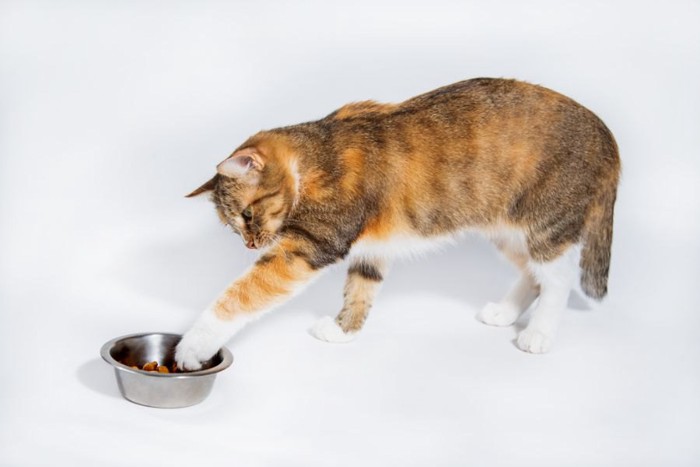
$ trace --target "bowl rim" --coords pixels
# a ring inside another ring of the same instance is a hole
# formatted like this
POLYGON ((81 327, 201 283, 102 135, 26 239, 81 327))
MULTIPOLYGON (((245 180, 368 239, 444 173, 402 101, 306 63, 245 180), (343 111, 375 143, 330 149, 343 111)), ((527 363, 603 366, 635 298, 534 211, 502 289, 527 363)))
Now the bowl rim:
POLYGON ((111 349, 119 342, 123 340, 154 335, 173 336, 182 338, 181 334, 165 332, 141 332, 120 336, 112 339, 104 343, 100 350, 100 354, 103 359, 117 369, 142 376, 152 377, 173 378, 183 379, 187 378, 211 375, 222 371, 228 368, 233 362, 233 356, 229 349, 224 345, 217 352, 221 354, 222 360, 218 365, 204 370, 189 371, 184 373, 163 373, 138 370, 132 368, 114 359, 111 355, 111 349))

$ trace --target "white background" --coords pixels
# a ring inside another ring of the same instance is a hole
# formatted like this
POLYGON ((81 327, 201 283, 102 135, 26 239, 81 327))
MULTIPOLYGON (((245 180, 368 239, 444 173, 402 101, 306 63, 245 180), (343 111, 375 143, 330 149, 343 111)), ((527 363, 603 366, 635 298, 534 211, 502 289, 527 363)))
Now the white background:
POLYGON ((384 2, 380 0, 347 2, 67 1, 0 2, 0 465, 414 466, 688 466, 700 464, 700 194, 700 27, 700 3, 693 1, 384 2), (316 319, 339 310, 345 269, 339 265, 297 299, 249 327, 230 342, 235 365, 218 377, 212 396, 199 406, 177 410, 150 409, 129 403, 120 397, 110 368, 97 357, 101 344, 117 335, 152 330, 183 332, 215 295, 255 259, 238 238, 220 226, 209 202, 182 198, 213 174, 214 165, 256 130, 320 118, 348 101, 371 99, 396 102, 451 82, 479 76, 513 77, 544 85, 573 97, 603 118, 618 139, 625 168, 617 205, 610 297, 598 307, 573 297, 550 355, 525 355, 512 344, 518 328, 488 328, 473 318, 480 307, 503 294, 517 275, 489 243, 477 238, 393 269, 361 336, 349 346, 316 342, 306 331, 316 319))

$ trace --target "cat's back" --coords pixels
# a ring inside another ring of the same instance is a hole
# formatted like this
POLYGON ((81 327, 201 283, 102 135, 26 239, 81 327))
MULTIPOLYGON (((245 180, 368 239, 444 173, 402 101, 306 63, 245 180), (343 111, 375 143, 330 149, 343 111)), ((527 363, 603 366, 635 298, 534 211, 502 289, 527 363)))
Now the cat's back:
POLYGON ((395 115, 416 115, 425 114, 445 117, 442 122, 457 124, 461 123, 458 117, 470 118, 474 121, 485 120, 495 121, 515 118, 519 116, 529 120, 559 117, 567 113, 591 120, 599 120, 593 113, 569 97, 547 88, 519 80, 498 78, 475 78, 444 86, 409 99, 398 105, 394 110, 395 115))
POLYGON ((494 97, 503 97, 515 93, 523 93, 537 86, 524 82, 511 79, 495 78, 473 78, 446 85, 408 99, 401 104, 402 109, 416 111, 433 107, 437 105, 454 103, 456 101, 469 101, 475 103, 492 101, 494 97))
POLYGON ((425 234, 455 230, 461 225, 486 225, 504 218, 513 220, 527 216, 539 216, 544 209, 558 214, 577 199, 583 204, 604 178, 618 179, 619 163, 617 148, 611 133, 595 114, 568 97, 544 87, 510 79, 478 78, 451 84, 417 96, 398 104, 383 104, 371 101, 350 104, 329 115, 338 147, 353 147, 353 154, 362 154, 360 166, 371 170, 354 169, 356 165, 349 165, 345 172, 363 174, 364 192, 376 194, 388 208, 386 212, 404 212, 406 220, 400 221, 425 234))
MULTIPOLYGON (((378 139, 390 147, 377 148, 401 153, 400 148, 423 146, 419 143, 430 135, 430 148, 454 147, 455 143, 462 143, 462 155, 473 155, 475 143, 480 149, 501 148, 503 144, 517 141, 524 146, 540 146, 545 137, 562 138, 594 139, 609 144, 614 144, 613 138, 606 126, 594 113, 572 99, 548 88, 518 80, 498 78, 473 78, 438 88, 396 104, 365 101, 348 104, 329 115, 323 122, 332 122, 333 131, 342 138, 359 134, 373 136, 369 141, 378 139)), ((510 151, 495 151, 507 156, 510 151)))
POLYGON ((438 156, 446 163, 461 166, 467 161, 489 167, 492 172, 504 172, 506 167, 517 178, 530 178, 542 171, 546 165, 550 171, 565 166, 580 169, 583 162, 592 170, 602 164, 613 170, 619 165, 617 146, 611 132, 597 115, 571 98, 550 89, 518 80, 494 78, 476 78, 445 86, 407 100, 394 108, 383 117, 397 136, 419 143, 426 140, 424 135, 431 135, 428 144, 420 145, 420 152, 430 158, 438 156))

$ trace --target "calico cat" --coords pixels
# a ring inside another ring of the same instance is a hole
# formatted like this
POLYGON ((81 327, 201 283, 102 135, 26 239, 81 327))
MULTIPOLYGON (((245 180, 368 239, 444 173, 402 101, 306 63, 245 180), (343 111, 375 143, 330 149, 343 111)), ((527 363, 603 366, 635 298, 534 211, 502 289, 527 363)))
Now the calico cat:
POLYGON ((254 134, 217 167, 217 175, 189 195, 210 194, 220 220, 241 236, 247 247, 264 251, 248 272, 232 283, 187 332, 177 347, 176 360, 180 368, 197 369, 243 326, 298 292, 327 266, 349 258, 343 310, 336 317, 321 319, 311 331, 319 339, 334 342, 350 341, 362 327, 391 259, 432 246, 465 231, 482 231, 522 272, 521 278, 500 302, 488 304, 476 317, 488 325, 509 326, 539 297, 527 327, 518 334, 517 346, 524 351, 541 354, 550 348, 559 314, 579 273, 583 292, 596 300, 606 296, 613 226, 613 213, 620 170, 617 145, 610 131, 597 116, 569 98, 542 87, 513 80, 480 78, 454 83, 395 105, 368 101, 349 104, 319 120, 254 134))

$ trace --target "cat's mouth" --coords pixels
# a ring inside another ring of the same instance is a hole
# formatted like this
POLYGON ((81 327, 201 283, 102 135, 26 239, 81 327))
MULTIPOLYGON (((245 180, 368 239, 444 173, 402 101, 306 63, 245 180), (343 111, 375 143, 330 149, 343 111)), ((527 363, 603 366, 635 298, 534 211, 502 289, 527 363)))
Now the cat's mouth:
POLYGON ((255 249, 264 248, 268 246, 272 243, 272 238, 268 235, 263 234, 259 235, 241 235, 244 243, 248 249, 255 249))
POLYGON ((255 236, 246 234, 241 232, 240 235, 243 241, 247 248, 252 249, 257 249, 259 246, 259 242, 256 241, 255 236))

